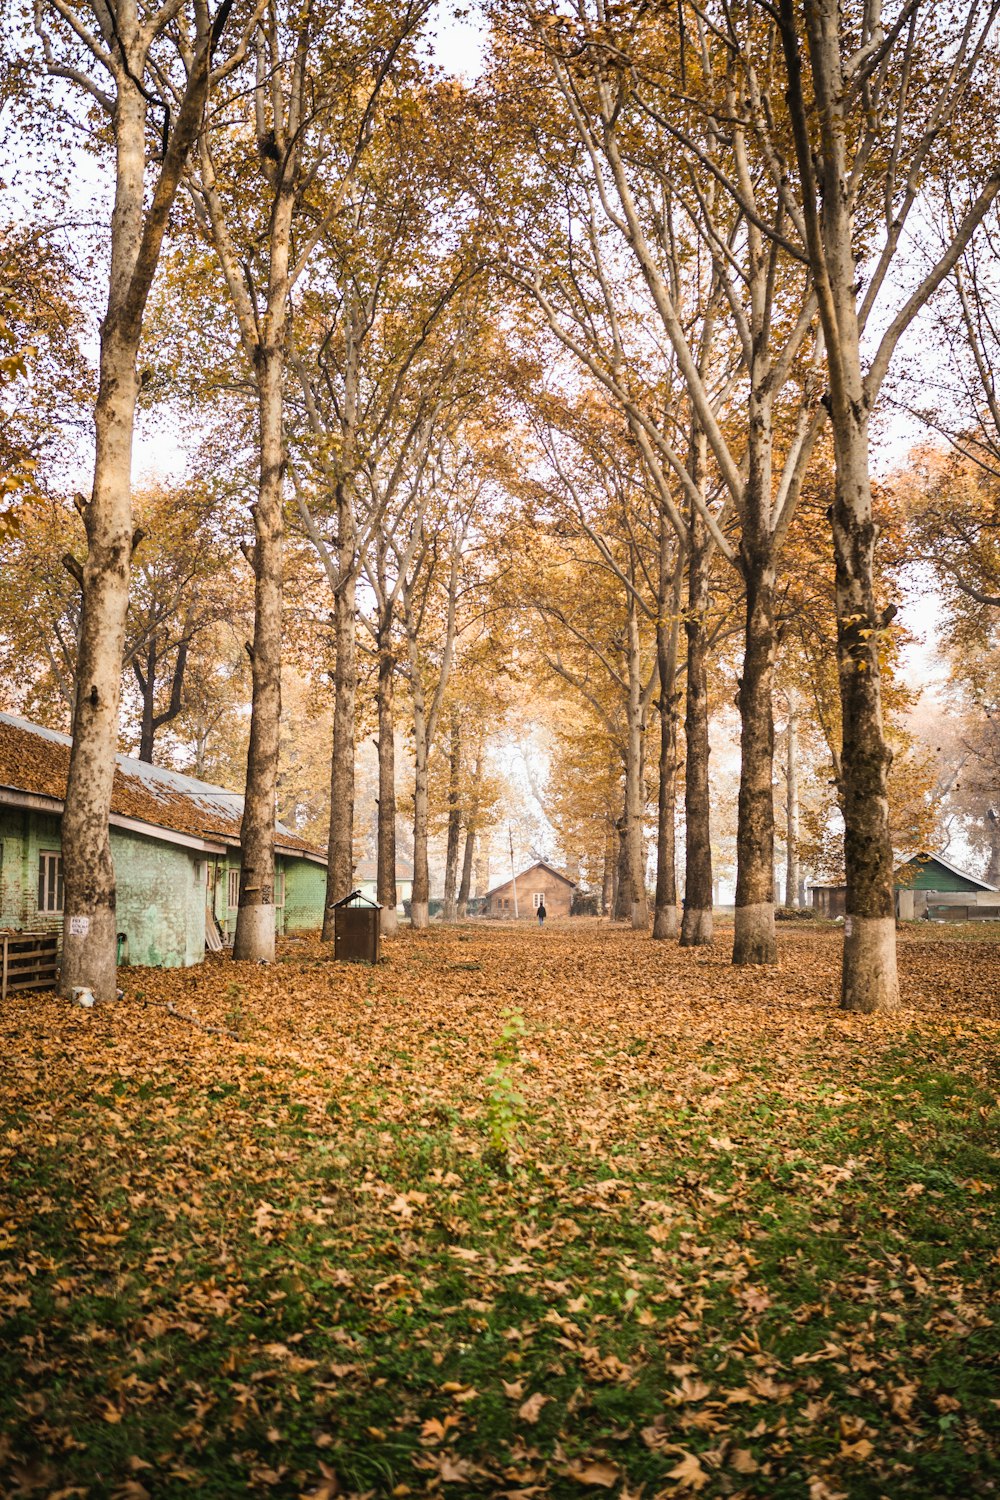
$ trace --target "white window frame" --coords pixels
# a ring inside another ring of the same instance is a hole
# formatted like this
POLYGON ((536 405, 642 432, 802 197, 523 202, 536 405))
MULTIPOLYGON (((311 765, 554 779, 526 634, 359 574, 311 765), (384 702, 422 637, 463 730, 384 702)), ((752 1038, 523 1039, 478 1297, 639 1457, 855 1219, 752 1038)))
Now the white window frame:
POLYGON ((537 910, 542 903, 544 898, 544 892, 534 892, 532 898, 533 909, 537 910))
POLYGON ((63 867, 63 857, 61 851, 53 850, 43 850, 39 852, 38 909, 41 914, 50 915, 62 915, 65 905, 63 867), (49 873, 50 868, 54 868, 54 878, 49 873))
POLYGON ((240 868, 229 868, 227 874, 227 910, 234 910, 239 908, 240 868))
POLYGON ((285 904, 285 872, 284 868, 275 870, 274 881, 274 904, 277 909, 283 909, 285 904))

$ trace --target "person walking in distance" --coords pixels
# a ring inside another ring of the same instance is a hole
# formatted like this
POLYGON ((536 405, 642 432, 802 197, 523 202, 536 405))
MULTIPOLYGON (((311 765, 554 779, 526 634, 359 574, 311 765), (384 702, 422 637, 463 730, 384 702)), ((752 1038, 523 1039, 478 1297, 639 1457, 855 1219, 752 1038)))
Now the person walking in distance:
POLYGON ((543 899, 539 904, 537 911, 538 924, 540 928, 544 925, 547 914, 543 899))

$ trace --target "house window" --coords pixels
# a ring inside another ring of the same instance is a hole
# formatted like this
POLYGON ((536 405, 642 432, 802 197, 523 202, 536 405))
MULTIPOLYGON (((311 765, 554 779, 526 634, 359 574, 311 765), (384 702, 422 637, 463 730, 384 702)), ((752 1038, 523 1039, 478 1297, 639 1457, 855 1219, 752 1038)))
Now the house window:
POLYGON ((39 856, 38 909, 40 913, 62 913, 64 909, 64 895, 63 862, 61 853, 53 851, 42 851, 39 856))
POLYGON ((276 870, 274 880, 274 903, 276 907, 280 909, 284 907, 285 901, 285 874, 284 870, 276 870))
POLYGON ((232 910, 237 908, 239 904, 240 878, 240 869, 229 869, 227 885, 227 907, 232 910))
POLYGON ((532 899, 533 908, 537 910, 542 903, 543 899, 543 893, 539 892, 534 892, 532 899))

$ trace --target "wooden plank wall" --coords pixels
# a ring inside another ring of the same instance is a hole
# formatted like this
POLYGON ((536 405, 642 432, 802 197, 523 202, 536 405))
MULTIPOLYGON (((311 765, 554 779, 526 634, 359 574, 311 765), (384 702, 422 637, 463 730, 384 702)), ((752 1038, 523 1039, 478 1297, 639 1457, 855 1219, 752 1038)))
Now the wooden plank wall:
POLYGON ((32 990, 51 989, 55 987, 58 968, 57 950, 58 939, 55 933, 0 934, 0 1002, 6 999, 8 993, 32 990))

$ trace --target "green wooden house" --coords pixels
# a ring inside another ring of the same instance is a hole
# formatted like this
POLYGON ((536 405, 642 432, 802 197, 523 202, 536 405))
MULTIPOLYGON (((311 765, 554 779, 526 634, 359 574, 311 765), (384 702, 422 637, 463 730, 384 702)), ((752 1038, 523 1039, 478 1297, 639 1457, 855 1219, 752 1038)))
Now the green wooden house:
MULTIPOLYGON (((940 854, 921 852, 904 859, 896 868, 894 874, 896 913, 900 920, 922 919, 962 921, 967 920, 1000 919, 1000 892, 982 880, 953 865, 940 854)), ((812 905, 818 915, 836 919, 846 914, 846 885, 842 882, 812 884, 812 905)))
MULTIPOLYGON (((244 802, 239 793, 121 755, 117 758, 109 834, 116 873, 119 946, 123 962, 167 967, 191 965, 203 960, 207 942, 215 948, 233 940, 241 872, 239 838, 244 802)), ((70 737, 0 713, 0 929, 62 931, 63 891, 60 828, 69 763, 70 737)), ((322 925, 326 880, 326 855, 280 823, 276 835, 276 926, 279 934, 316 930, 322 925)))
POLYGON ((1000 919, 1000 892, 984 881, 953 865, 941 855, 920 852, 901 863, 895 871, 897 914, 901 920, 924 918, 940 920, 1000 919))

